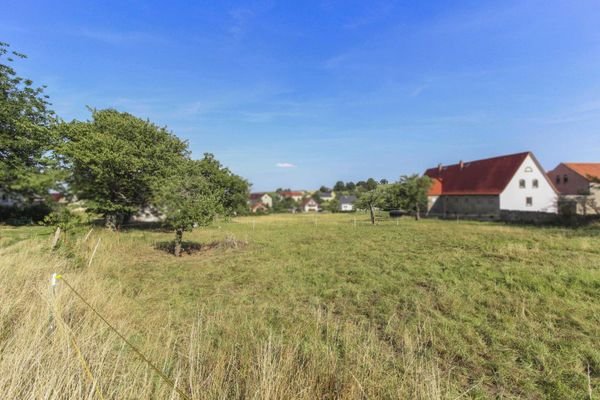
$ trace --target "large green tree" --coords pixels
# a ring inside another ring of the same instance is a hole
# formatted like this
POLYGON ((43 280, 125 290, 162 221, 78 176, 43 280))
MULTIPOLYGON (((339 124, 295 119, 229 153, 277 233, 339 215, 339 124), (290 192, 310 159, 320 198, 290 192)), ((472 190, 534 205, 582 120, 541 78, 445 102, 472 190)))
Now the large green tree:
POLYGON ((175 231, 174 253, 177 257, 181 254, 184 231, 192 231, 194 227, 209 225, 217 215, 225 213, 228 206, 223 200, 222 190, 220 186, 211 182, 215 175, 207 176, 206 169, 206 159, 198 161, 185 159, 178 167, 173 175, 159 182, 155 200, 159 209, 165 216, 165 225, 175 231))
POLYGON ((58 180, 55 158, 52 151, 56 137, 52 128, 56 122, 56 117, 44 92, 45 87, 34 87, 32 80, 20 77, 12 66, 15 59, 24 59, 25 55, 9 50, 9 44, 0 42, 0 189, 13 193, 22 195, 25 199, 34 197, 47 195, 48 191, 58 180))
POLYGON ((205 153, 203 158, 198 163, 198 167, 200 172, 208 181, 211 184, 215 194, 218 195, 220 203, 222 204, 222 213, 227 216, 245 214, 248 212, 247 200, 249 195, 249 185, 248 181, 233 173, 216 159, 213 154, 205 153))
POLYGON ((111 109, 101 110, 93 109, 91 120, 83 122, 77 121, 61 124, 59 130, 64 141, 60 149, 72 171, 70 184, 80 199, 89 200, 89 210, 103 214, 106 226, 113 229, 118 227, 126 217, 136 212, 142 207, 149 205, 153 199, 156 182, 175 175, 174 171, 188 155, 187 145, 164 127, 160 127, 147 120, 140 119, 130 114, 111 109))
POLYGON ((343 181, 337 181, 334 186, 333 189, 335 192, 342 192, 346 190, 346 186, 343 181))
POLYGON ((421 216, 421 211, 427 209, 427 194, 432 182, 430 178, 426 176, 420 176, 415 174, 400 177, 399 181, 391 185, 387 189, 387 195, 386 206, 390 208, 395 208, 414 211, 416 220, 419 220, 421 216))

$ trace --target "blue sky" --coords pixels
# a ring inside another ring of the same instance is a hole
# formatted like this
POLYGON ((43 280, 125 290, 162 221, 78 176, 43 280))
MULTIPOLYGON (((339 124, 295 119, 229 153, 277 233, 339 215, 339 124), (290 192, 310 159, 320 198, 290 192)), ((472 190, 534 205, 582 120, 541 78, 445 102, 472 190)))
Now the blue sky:
POLYGON ((57 1, 0 1, 0 39, 30 57, 16 66, 20 73, 46 86, 57 113, 66 120, 88 118, 87 105, 98 108, 113 107, 167 126, 189 142, 195 158, 209 151, 235 172, 249 179, 258 191, 279 187, 310 188, 369 177, 395 179, 401 174, 423 171, 426 167, 532 149, 548 169, 561 161, 600 161, 600 3, 596 1, 401 1, 268 1, 241 2, 57 1))

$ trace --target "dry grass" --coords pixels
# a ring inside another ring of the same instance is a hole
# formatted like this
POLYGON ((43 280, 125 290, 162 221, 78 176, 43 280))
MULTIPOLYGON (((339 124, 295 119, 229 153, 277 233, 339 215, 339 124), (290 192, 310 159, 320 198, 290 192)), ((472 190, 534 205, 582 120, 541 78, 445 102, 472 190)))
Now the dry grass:
POLYGON ((239 398, 274 399, 333 399, 394 398, 439 399, 498 397, 507 398, 587 398, 588 389, 597 394, 600 359, 598 347, 600 307, 590 299, 597 298, 599 284, 600 243, 596 231, 566 231, 451 222, 423 221, 381 222, 379 226, 369 227, 362 215, 356 229, 350 216, 275 216, 229 222, 189 235, 187 240, 222 244, 212 250, 177 259, 154 247, 171 236, 160 232, 137 230, 116 234, 95 230, 84 243, 85 227, 56 252, 48 251, 51 231, 43 227, 0 230, 0 391, 6 399, 141 399, 177 399, 177 395, 62 284, 53 296, 48 281, 53 272, 60 272, 108 319, 194 399, 239 398), (102 242, 89 268, 87 263, 99 238, 102 242), (93 379, 86 374, 84 364, 89 365, 93 379), (71 339, 80 347, 83 363, 71 339))

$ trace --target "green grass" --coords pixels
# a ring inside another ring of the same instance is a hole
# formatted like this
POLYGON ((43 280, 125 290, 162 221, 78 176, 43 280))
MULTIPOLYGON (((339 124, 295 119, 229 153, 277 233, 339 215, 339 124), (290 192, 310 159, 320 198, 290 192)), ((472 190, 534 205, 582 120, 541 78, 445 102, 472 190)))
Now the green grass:
MULTIPOLYGON (((269 398, 534 398, 586 399, 600 394, 600 229, 596 227, 576 230, 510 226, 488 223, 403 219, 398 222, 383 218, 375 227, 368 224, 366 215, 289 215, 241 218, 184 235, 184 240, 206 244, 234 237, 248 244, 233 248, 221 246, 176 258, 156 248, 156 244, 172 239, 172 234, 149 230, 130 230, 118 234, 96 231, 85 244, 70 243, 50 257, 92 298, 98 299, 96 305, 124 328, 147 352, 160 348, 159 338, 170 337, 168 356, 160 353, 172 373, 190 370, 192 347, 203 345, 196 377, 185 378, 183 386, 197 398, 246 397, 269 398), (88 270, 86 260, 99 237, 102 241, 94 262, 88 270)), ((21 228, 0 230, 0 255, 8 255, 48 240, 48 228, 21 228)), ((94 347, 107 338, 100 335, 93 338, 94 347)), ((10 268, 20 268, 18 260, 10 268)))

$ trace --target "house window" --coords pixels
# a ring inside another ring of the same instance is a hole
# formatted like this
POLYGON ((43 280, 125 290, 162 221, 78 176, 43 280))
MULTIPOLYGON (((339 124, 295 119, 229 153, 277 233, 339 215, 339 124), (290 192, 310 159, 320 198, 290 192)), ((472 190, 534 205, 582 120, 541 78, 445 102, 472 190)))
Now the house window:
POLYGON ((526 173, 530 173, 533 172, 533 168, 531 167, 526 167, 525 170, 526 173))
POLYGON ((560 184, 561 183, 561 179, 560 175, 557 175, 556 178, 556 184, 560 184))
POLYGON ((533 198, 531 197, 527 197, 526 200, 526 206, 529 207, 533 206, 533 198))
POLYGON ((568 183, 569 178, 568 175, 565 174, 563 177, 563 183, 566 183, 564 184, 568 183))
POLYGON ((536 179, 534 179, 532 183, 532 187, 535 188, 539 188, 539 181, 536 179))
POLYGON ((526 188, 526 181, 523 179, 522 178, 519 182, 519 187, 522 188, 526 188))

